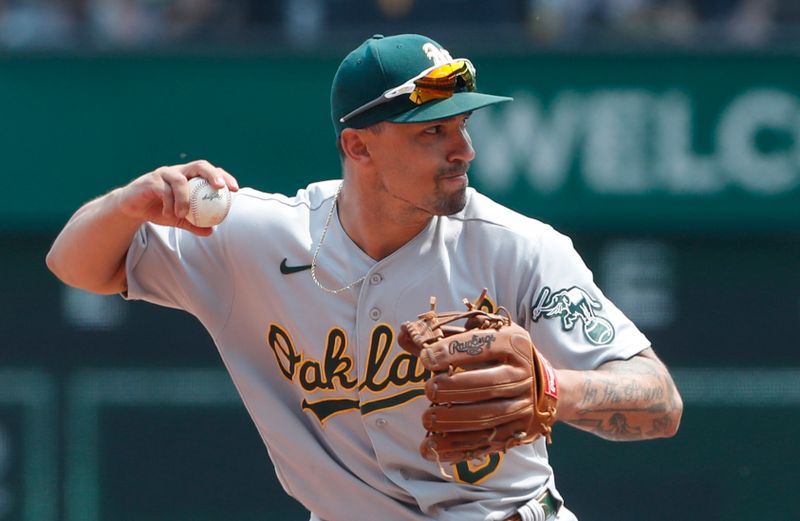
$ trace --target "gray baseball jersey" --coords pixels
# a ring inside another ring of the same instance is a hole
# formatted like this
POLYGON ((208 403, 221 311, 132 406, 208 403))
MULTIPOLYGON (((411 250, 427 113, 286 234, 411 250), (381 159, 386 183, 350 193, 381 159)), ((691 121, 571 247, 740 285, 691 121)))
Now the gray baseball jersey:
MULTIPOLYGON (((462 298, 474 299, 488 287, 484 308, 505 307, 516 321, 528 329, 536 346, 556 368, 591 369, 609 360, 628 358, 649 347, 649 342, 601 292, 569 240, 545 224, 513 212, 469 188, 467 205, 459 214, 435 218, 412 240, 380 262, 372 259, 351 241, 334 215, 318 257, 317 277, 324 286, 337 289, 365 276, 364 281, 336 295, 322 291, 311 277, 309 267, 340 181, 318 182, 290 197, 244 189, 237 193, 229 216, 208 239, 181 230, 147 224, 137 233, 127 255, 128 297, 188 311, 197 317, 210 333, 233 380, 268 449, 278 477, 286 491, 312 512, 312 521, 405 520, 486 521, 503 519, 546 487, 558 498, 543 439, 479 461, 447 466, 454 479, 443 479, 436 463, 424 460, 417 450, 425 434, 420 418, 428 404, 422 391, 428 374, 417 360, 395 344, 400 324, 427 310, 430 296, 436 295, 438 310, 464 309, 462 298)), ((576 519, 563 507, 557 519, 564 521, 576 519)))

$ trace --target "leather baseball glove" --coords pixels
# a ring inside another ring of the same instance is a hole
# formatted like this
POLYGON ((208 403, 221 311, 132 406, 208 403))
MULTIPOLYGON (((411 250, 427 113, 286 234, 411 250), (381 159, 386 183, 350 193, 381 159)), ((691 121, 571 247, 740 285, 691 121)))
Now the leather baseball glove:
POLYGON ((415 355, 432 374, 425 387, 426 396, 432 403, 421 419, 427 435, 420 447, 420 452, 426 459, 442 463, 476 459, 545 437, 550 442, 551 427, 556 418, 557 388, 554 369, 537 351, 525 329, 512 322, 504 308, 500 308, 500 314, 492 314, 477 308, 485 294, 485 289, 474 305, 464 298, 467 311, 436 313, 435 297, 431 297, 431 309, 413 321, 402 323, 398 342, 402 348, 415 355), (464 319, 463 327, 453 324, 464 319))

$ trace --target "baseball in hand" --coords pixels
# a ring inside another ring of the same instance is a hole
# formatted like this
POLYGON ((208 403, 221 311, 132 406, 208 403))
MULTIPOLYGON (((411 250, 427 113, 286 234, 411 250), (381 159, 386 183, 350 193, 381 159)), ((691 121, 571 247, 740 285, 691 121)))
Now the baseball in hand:
POLYGON ((222 222, 229 212, 232 202, 232 197, 231 193, 227 187, 218 190, 214 188, 203 177, 194 177, 189 180, 189 199, 190 209, 186 219, 193 225, 204 228, 213 226, 222 222))

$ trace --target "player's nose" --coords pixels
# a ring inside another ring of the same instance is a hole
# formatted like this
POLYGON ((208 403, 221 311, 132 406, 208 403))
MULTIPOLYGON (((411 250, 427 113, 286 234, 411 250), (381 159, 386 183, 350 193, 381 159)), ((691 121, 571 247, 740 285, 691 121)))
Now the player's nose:
POLYGON ((466 128, 461 128, 455 135, 452 146, 453 147, 447 159, 452 162, 458 161, 471 162, 475 156, 475 152, 472 146, 472 141, 466 128))

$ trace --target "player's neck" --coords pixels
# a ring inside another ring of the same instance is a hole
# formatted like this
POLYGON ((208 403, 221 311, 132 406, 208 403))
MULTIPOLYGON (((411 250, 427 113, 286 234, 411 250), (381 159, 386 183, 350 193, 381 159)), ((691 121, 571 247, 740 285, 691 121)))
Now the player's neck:
POLYGON ((345 184, 338 202, 338 215, 343 228, 354 243, 373 259, 381 260, 399 249, 422 231, 430 221, 431 216, 426 214, 408 215, 400 215, 392 211, 391 205, 379 200, 372 194, 360 190, 358 184, 350 182, 345 184))

